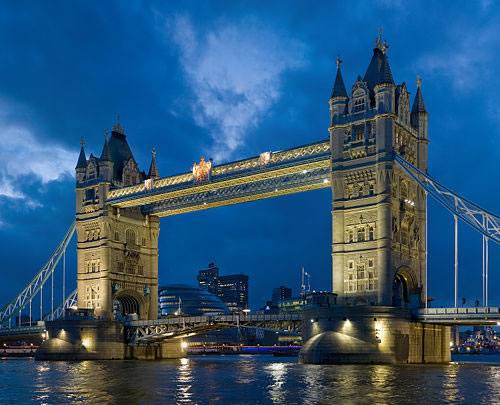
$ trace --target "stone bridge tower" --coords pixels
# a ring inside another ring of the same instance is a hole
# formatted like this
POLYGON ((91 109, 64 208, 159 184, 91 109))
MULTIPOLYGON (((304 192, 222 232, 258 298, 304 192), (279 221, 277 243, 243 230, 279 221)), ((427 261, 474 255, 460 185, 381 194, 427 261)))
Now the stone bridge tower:
POLYGON ((420 306, 423 296, 426 260, 425 219, 425 195, 415 182, 394 162, 393 150, 422 170, 427 171, 427 114, 421 92, 419 78, 413 106, 410 111, 410 95, 404 82, 399 85, 395 85, 388 60, 386 42, 378 37, 371 60, 364 77, 358 76, 348 96, 341 73, 340 58, 337 62, 337 73, 330 101, 330 135, 332 155, 332 187, 333 197, 332 214, 333 236, 332 246, 333 290, 339 297, 339 303, 350 305, 376 305, 410 307, 420 306))
POLYGON ((132 186, 145 180, 158 177, 154 151, 149 173, 140 172, 129 146, 123 129, 118 122, 114 127, 109 141, 106 133, 103 149, 100 158, 92 155, 87 159, 84 150, 83 141, 76 169, 76 207, 77 257, 78 268, 77 272, 78 308, 93 308, 96 316, 105 319, 115 318, 122 319, 126 314, 137 313, 140 319, 156 319, 158 311, 158 251, 159 219, 155 216, 143 215, 140 208, 120 209, 106 205, 107 194, 111 189, 132 186))

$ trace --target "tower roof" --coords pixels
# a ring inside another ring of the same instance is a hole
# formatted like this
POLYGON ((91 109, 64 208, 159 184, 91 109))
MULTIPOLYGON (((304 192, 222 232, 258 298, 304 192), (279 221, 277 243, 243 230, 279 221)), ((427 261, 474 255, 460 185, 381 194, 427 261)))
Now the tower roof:
POLYGON ((412 114, 424 113, 427 114, 426 108, 424 102, 421 90, 421 86, 420 84, 422 80, 418 74, 417 83, 417 90, 413 104, 412 108, 411 113, 412 114))
POLYGON ((155 159, 155 155, 156 153, 155 148, 153 148, 152 153, 152 159, 151 164, 149 170, 148 177, 151 178, 155 179, 160 177, 158 171, 155 159))
POLYGON ((101 161, 105 161, 110 162, 114 161, 112 160, 111 151, 110 153, 107 137, 108 137, 108 133, 106 131, 105 136, 105 141, 101 155, 100 160, 101 161))
POLYGON ((335 81, 332 92, 331 97, 332 98, 338 97, 342 97, 347 98, 347 94, 341 72, 340 66, 342 62, 339 55, 337 59, 337 71, 335 81))
POLYGON ((109 152, 111 156, 111 161, 114 163, 113 168, 113 178, 116 180, 121 180, 124 165, 126 161, 134 157, 131 151, 125 136, 124 131, 119 122, 119 117, 117 122, 113 127, 112 134, 108 143, 109 152))
POLYGON ((81 148, 77 164, 76 169, 87 168, 87 161, 84 149, 84 141, 82 137, 81 144, 81 148))
POLYGON ((379 47, 373 49, 373 55, 364 77, 363 79, 368 85, 372 91, 377 85, 382 84, 394 84, 394 82, 388 60, 387 56, 379 47))
POLYGON ((388 46, 386 41, 382 41, 381 30, 379 32, 379 36, 376 41, 376 46, 373 50, 373 55, 364 77, 363 79, 368 85, 372 92, 376 86, 380 84, 394 84, 394 82, 388 60, 387 55, 387 50, 388 46))

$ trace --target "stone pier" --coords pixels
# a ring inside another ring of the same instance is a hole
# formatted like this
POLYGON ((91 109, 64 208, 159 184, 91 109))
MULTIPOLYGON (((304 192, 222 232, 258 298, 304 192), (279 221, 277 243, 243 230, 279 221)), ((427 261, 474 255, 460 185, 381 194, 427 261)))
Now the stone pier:
POLYGON ((450 327, 434 324, 426 324, 412 321, 410 310, 391 307, 342 307, 307 308, 303 313, 303 337, 304 345, 299 354, 299 362, 314 364, 395 364, 428 363, 444 363, 451 361, 450 344, 450 327))
POLYGON ((109 320, 67 319, 48 322, 46 322, 48 339, 44 341, 35 354, 35 360, 106 360, 125 359, 146 360, 173 359, 185 357, 186 353, 182 345, 182 339, 173 339, 152 345, 132 346, 127 344, 125 340, 123 323, 109 320))

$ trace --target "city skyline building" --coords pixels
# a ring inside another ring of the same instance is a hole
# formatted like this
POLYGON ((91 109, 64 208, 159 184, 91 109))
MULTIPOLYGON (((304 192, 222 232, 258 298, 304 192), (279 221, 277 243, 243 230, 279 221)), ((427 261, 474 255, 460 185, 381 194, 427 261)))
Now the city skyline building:
POLYGON ((248 275, 238 274, 219 276, 219 268, 214 262, 210 262, 207 269, 199 270, 197 277, 198 284, 200 289, 208 291, 221 299, 228 307, 233 312, 240 312, 245 309, 248 309, 248 275))
POLYGON ((213 294, 218 295, 218 288, 219 268, 212 262, 208 264, 208 268, 203 270, 199 270, 197 278, 198 283, 200 289, 206 290, 213 294))
POLYGON ((273 306, 278 306, 280 302, 288 299, 292 297, 292 289, 288 287, 282 286, 275 288, 272 291, 272 299, 271 301, 273 306))
POLYGON ((239 274, 220 276, 218 286, 219 290, 218 295, 221 299, 228 307, 233 312, 240 312, 248 308, 248 281, 249 277, 247 275, 239 274))
POLYGON ((184 315, 199 316, 208 315, 229 314, 230 312, 227 306, 223 303, 221 299, 208 291, 188 285, 180 284, 173 284, 165 286, 159 288, 159 299, 158 303, 160 316, 179 315, 184 315))

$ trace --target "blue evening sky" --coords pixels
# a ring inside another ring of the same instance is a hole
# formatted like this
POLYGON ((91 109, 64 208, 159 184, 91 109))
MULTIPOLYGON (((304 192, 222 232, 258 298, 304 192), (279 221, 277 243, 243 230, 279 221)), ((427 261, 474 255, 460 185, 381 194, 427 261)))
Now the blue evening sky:
MULTIPOLYGON (((334 80, 336 55, 341 54, 344 80, 348 89, 368 66, 380 25, 389 46, 389 61, 396 84, 405 81, 413 98, 418 72, 423 78, 422 89, 429 116, 429 172, 443 183, 493 212, 500 213, 498 171, 500 154, 499 131, 500 4, 492 1, 414 1, 383 0, 371 2, 347 1, 219 1, 154 2, 132 1, 4 1, 0 6, 0 245, 1 259, 0 307, 16 294, 48 259, 74 217, 74 172, 82 136, 86 141, 86 153, 101 154, 104 130, 111 128, 119 112, 130 146, 142 170, 149 167, 152 146, 156 147, 160 176, 188 171, 202 156, 213 157, 215 164, 325 139, 329 122, 328 100, 334 80)), ((313 289, 331 290, 331 191, 322 190, 161 219, 159 283, 195 283, 197 271, 214 260, 223 274, 242 273, 250 275, 250 306, 255 310, 271 297, 271 288, 285 284, 298 293, 302 266, 312 275, 313 289)), ((453 297, 453 218, 433 202, 429 207, 429 296, 436 297, 438 305, 451 304, 453 297)), ((481 237, 460 225, 460 296, 473 301, 481 296, 481 237)), ((500 248, 490 245, 490 303, 500 305, 500 248)), ((75 245, 68 254, 68 276, 75 285, 75 245)))

